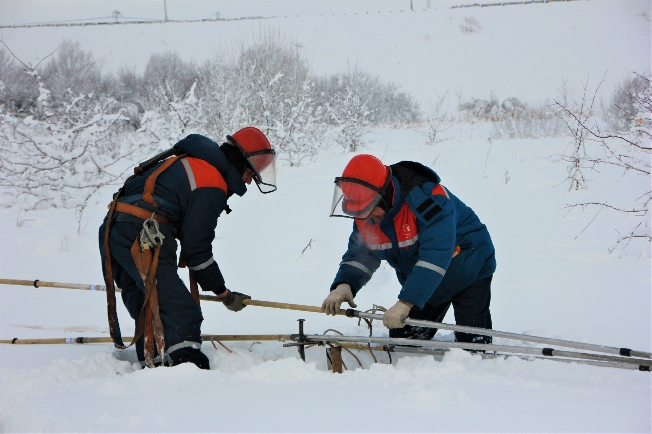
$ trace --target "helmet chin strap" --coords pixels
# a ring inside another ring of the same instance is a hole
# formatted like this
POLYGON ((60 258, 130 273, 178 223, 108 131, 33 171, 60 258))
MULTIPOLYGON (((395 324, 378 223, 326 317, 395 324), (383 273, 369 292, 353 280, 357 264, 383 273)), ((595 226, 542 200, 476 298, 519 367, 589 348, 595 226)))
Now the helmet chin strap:
POLYGON ((256 184, 259 190, 262 194, 266 194, 271 193, 277 190, 277 187, 274 185, 265 183, 261 181, 260 181, 255 177, 254 176, 254 181, 256 184), (261 184, 264 185, 271 187, 273 187, 273 189, 269 191, 263 191, 261 188, 261 184))

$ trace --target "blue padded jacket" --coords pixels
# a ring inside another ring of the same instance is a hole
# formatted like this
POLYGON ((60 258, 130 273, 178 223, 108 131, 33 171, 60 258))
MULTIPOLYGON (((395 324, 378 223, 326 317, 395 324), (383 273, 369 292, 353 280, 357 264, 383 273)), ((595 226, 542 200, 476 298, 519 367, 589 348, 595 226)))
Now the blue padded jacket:
MULTIPOLYGON (((227 209, 227 199, 231 194, 244 195, 248 189, 237 170, 230 164, 217 143, 201 135, 194 134, 186 137, 173 146, 181 153, 186 154, 187 158, 176 161, 157 178, 154 190, 154 198, 158 205, 157 213, 162 215, 172 222, 171 232, 180 242, 182 259, 195 276, 198 283, 203 290, 221 293, 226 289, 225 282, 212 253, 212 244, 218 219, 222 212, 227 209)), ((124 195, 118 201, 135 205, 153 212, 153 208, 142 200, 142 196, 146 179, 163 163, 161 162, 135 177, 126 185, 124 195)), ((128 214, 118 213, 115 221, 128 221, 141 226, 143 221, 128 214)), ((113 230, 111 236, 117 236, 113 230)))
POLYGON ((411 162, 402 162, 391 166, 394 191, 393 204, 379 225, 369 224, 365 221, 355 220, 347 249, 330 290, 343 282, 351 285, 354 296, 368 282, 383 260, 393 267, 402 288, 397 297, 422 309, 426 303, 437 305, 446 302, 474 282, 493 275, 496 265, 494 248, 488 230, 473 211, 441 184, 439 176, 432 170, 420 164, 411 162))

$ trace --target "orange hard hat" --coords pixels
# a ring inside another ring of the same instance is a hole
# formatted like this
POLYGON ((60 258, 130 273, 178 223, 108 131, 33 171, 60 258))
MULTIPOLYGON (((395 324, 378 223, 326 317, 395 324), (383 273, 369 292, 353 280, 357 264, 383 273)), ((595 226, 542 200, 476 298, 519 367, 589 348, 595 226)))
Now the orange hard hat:
POLYGON ((341 177, 335 178, 336 189, 331 210, 331 216, 336 216, 335 212, 338 205, 341 201, 344 216, 365 219, 383 198, 383 194, 390 182, 390 169, 377 158, 368 154, 362 154, 353 157, 346 166, 341 177))
POLYGON ((258 129, 252 126, 248 126, 237 131, 231 136, 227 135, 227 139, 233 144, 239 148, 247 162, 249 167, 254 174, 254 179, 261 192, 265 193, 269 193, 276 190, 275 173, 276 173, 275 166, 276 153, 264 133, 258 129), (272 189, 265 188, 264 192, 263 187, 268 187, 272 189))
POLYGON ((382 163, 377 157, 369 154, 361 154, 353 157, 346 166, 342 174, 342 178, 351 178, 366 182, 379 189, 381 189, 385 184, 389 175, 389 168, 382 163))

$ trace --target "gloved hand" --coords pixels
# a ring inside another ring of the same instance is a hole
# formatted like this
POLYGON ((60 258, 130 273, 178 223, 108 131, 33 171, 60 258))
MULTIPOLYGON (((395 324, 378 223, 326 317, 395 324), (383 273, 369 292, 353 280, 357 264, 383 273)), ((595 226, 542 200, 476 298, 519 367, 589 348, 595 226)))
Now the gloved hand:
POLYGON ((390 329, 402 328, 406 325, 402 322, 408 315, 410 311, 411 307, 405 304, 399 300, 395 305, 384 313, 383 318, 383 322, 384 326, 390 329))
POLYGON ((228 294, 224 297, 219 299, 224 305, 228 310, 236 312, 240 311, 247 306, 243 304, 243 300, 252 298, 248 295, 228 290, 228 294))
POLYGON ((353 300, 353 296, 350 285, 345 283, 343 283, 338 285, 335 289, 331 291, 329 295, 322 304, 321 311, 334 316, 339 312, 341 303, 346 300, 352 308, 358 307, 353 300))

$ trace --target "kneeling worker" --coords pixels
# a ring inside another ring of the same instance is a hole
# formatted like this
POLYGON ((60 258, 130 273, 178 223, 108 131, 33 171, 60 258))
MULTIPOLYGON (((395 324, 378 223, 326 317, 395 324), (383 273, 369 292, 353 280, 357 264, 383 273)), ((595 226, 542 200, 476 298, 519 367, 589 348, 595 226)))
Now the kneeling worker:
MULTIPOLYGON (((457 325, 492 329, 490 312, 491 282, 496 266, 494 247, 487 229, 473 211, 441 184, 439 176, 430 169, 418 163, 403 161, 388 167, 375 157, 363 154, 353 157, 345 168, 341 178, 337 176, 331 216, 355 218, 347 249, 343 257, 329 295, 322 304, 322 311, 334 315, 339 311, 341 303, 346 300, 351 307, 356 307, 353 298, 370 279, 383 259, 393 267, 402 287, 395 305, 384 313, 383 324, 390 329, 390 337, 431 340, 437 329, 403 325, 404 318, 441 322, 452 303, 457 325)), ((455 332, 457 342, 491 343, 491 337, 465 333, 455 332)))

